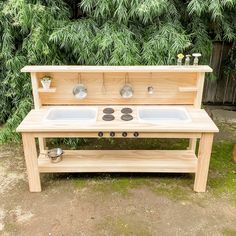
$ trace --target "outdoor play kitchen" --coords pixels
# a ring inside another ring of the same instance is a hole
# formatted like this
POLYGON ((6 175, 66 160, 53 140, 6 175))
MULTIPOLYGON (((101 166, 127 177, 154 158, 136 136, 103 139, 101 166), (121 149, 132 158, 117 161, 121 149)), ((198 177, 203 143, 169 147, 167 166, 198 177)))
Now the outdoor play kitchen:
POLYGON ((27 168, 30 192, 41 192, 40 173, 71 172, 161 172, 194 173, 195 177, 193 190, 197 192, 205 192, 214 133, 218 132, 218 129, 201 105, 204 81, 206 72, 213 72, 209 66, 188 64, 173 66, 26 66, 21 71, 31 73, 31 77, 35 109, 31 110, 16 130, 22 134, 25 158, 27 168), (110 138, 170 138, 189 139, 189 147, 185 150, 62 150, 60 146, 47 151, 46 139, 51 137, 110 138), (39 150, 37 151, 36 138, 39 142, 39 150), (196 150, 196 142, 199 138, 198 150, 196 150))

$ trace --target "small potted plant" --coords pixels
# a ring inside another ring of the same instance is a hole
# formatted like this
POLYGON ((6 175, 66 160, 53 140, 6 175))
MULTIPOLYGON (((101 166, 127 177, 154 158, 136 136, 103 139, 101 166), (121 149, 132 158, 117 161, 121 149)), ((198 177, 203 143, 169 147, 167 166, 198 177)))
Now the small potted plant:
POLYGON ((52 77, 48 76, 44 76, 41 80, 41 83, 44 89, 49 89, 51 84, 52 77))

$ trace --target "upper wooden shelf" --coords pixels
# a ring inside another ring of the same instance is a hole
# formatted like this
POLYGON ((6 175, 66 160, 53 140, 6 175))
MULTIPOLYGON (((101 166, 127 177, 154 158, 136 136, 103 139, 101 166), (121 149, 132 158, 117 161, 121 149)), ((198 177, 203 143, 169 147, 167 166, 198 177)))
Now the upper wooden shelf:
POLYGON ((212 68, 206 65, 192 66, 176 66, 172 65, 160 66, 45 66, 47 65, 42 66, 38 66, 34 65, 36 66, 26 66, 20 70, 22 71, 20 72, 102 72, 100 73, 107 72, 191 72, 213 72, 212 68))

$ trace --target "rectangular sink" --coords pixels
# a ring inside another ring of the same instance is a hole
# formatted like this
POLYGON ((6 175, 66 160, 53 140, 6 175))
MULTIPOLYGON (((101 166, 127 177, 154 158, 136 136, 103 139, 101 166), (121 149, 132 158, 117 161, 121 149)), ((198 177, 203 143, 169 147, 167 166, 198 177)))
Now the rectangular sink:
POLYGON ((160 123, 172 124, 173 123, 182 123, 191 122, 191 119, 188 113, 184 107, 183 108, 179 107, 158 107, 153 106, 149 107, 139 107, 138 110, 138 118, 140 122, 151 123, 157 124, 160 123))
POLYGON ((48 121, 58 123, 78 122, 79 123, 91 123, 96 122, 97 116, 97 108, 83 107, 67 107, 63 108, 52 108, 50 109, 45 117, 44 121, 48 121))

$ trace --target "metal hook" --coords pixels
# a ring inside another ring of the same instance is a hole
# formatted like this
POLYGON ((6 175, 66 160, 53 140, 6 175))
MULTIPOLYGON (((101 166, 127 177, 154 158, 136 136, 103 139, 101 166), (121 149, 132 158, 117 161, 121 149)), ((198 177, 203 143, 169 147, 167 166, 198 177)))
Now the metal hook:
POLYGON ((102 92, 105 93, 106 91, 104 77, 104 73, 102 73, 102 92))
POLYGON ((78 84, 81 84, 81 73, 79 73, 78 76, 78 84))
MULTIPOLYGON (((148 94, 153 94, 154 92, 154 90, 153 86, 149 85, 147 89, 148 90, 148 94)), ((150 79, 152 82, 152 72, 150 72, 150 79)))
POLYGON ((125 75, 125 84, 129 84, 129 76, 127 72, 125 75))

